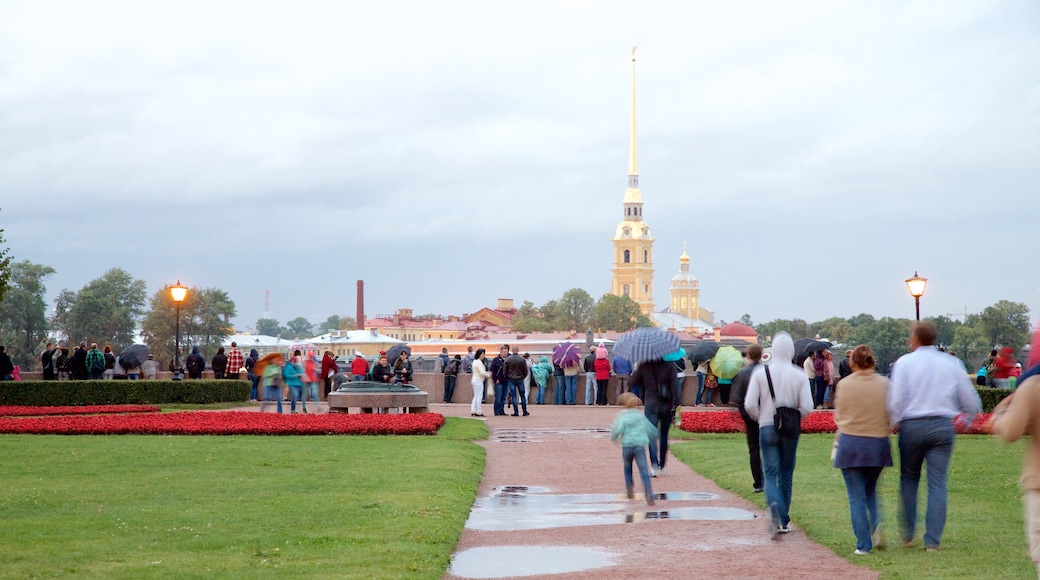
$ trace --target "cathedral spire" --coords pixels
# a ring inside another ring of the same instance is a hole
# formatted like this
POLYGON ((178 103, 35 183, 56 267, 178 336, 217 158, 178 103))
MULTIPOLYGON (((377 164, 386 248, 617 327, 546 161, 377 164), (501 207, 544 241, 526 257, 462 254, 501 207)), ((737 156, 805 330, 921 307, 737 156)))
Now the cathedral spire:
POLYGON ((635 54, 637 47, 633 45, 631 59, 632 65, 631 109, 630 126, 630 147, 629 156, 628 187, 632 189, 638 189, 638 173, 637 150, 636 123, 636 99, 635 54))

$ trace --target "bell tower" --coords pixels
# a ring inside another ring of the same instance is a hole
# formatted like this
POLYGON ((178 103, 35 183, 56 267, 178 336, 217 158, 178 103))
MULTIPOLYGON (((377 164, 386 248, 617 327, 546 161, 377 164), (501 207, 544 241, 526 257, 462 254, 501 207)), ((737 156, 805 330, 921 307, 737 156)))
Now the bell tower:
POLYGON ((670 290, 671 305, 668 312, 679 314, 688 318, 699 319, 699 283, 696 277, 690 273, 690 258, 686 251, 686 247, 684 242, 683 252, 680 258, 680 269, 678 274, 671 279, 670 290))
POLYGON ((636 124, 635 46, 632 50, 632 75, 628 185, 624 195, 623 206, 623 217, 612 240, 614 248, 611 294, 619 296, 628 296, 639 305, 642 313, 652 319, 654 310, 653 293, 653 240, 649 227, 643 219, 643 203, 638 181, 636 124))

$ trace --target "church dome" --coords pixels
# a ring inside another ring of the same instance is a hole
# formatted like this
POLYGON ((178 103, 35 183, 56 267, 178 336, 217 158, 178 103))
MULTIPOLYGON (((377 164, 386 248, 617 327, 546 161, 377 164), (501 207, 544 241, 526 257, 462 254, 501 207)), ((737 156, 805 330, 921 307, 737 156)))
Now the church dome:
POLYGON ((757 337, 758 333, 751 327, 738 322, 735 322, 724 325, 720 330, 720 336, 747 337, 757 337))
POLYGON ((671 288, 683 288, 685 287, 694 288, 698 286, 698 280, 689 270, 689 265, 690 259, 688 255, 684 244, 683 252, 680 258, 680 272, 671 279, 671 288))

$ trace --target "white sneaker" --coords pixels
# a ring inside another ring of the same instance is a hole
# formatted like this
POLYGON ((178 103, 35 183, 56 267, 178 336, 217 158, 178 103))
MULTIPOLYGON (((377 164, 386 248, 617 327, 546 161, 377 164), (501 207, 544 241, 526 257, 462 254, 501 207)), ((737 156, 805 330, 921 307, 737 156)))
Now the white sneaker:
POLYGON ((854 555, 869 555, 870 553, 869 551, 865 551, 858 549, 854 550, 854 555))
POLYGON ((658 469, 658 473, 659 475, 663 475, 665 474, 667 470, 666 466, 663 466, 658 469))
POLYGON ((650 469, 651 477, 658 477, 659 473, 659 471, 656 466, 651 466, 650 469))

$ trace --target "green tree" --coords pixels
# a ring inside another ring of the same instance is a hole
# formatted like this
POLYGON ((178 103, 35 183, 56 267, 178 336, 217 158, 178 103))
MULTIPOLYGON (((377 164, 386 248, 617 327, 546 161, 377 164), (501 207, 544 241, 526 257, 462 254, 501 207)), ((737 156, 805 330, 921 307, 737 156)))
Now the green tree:
POLYGON ((588 329, 592 316, 595 300, 585 290, 578 288, 573 288, 566 291, 556 305, 555 309, 554 324, 560 330, 584 331, 588 329))
POLYGON ((4 230, 0 228, 0 302, 3 302, 9 285, 11 274, 11 267, 12 257, 8 255, 8 249, 3 246, 4 240, 4 230))
POLYGON ((10 265, 10 283, 5 297, 0 304, 0 344, 6 345, 13 363, 25 370, 36 370, 39 366, 39 360, 35 354, 47 338, 48 324, 44 297, 47 291, 43 281, 56 271, 52 268, 24 260, 10 265))
POLYGON ((944 315, 939 316, 926 319, 936 327, 937 333, 937 345, 943 348, 949 348, 954 342, 956 328, 962 324, 944 315))
POLYGON ((261 318, 256 323, 256 330, 257 334, 271 336, 278 336, 288 333, 280 325, 276 319, 271 319, 261 318))
POLYGON ((338 330, 353 330, 357 329, 357 323, 356 319, 352 316, 340 316, 338 330))
POLYGON ((332 330, 336 330, 340 329, 340 315, 332 315, 327 318, 325 322, 321 323, 319 330, 324 331, 332 330))
POLYGON ((782 319, 775 319, 775 320, 757 325, 755 329, 763 339, 768 342, 771 342, 773 336, 775 336, 779 331, 791 332, 790 326, 790 322, 782 319))
POLYGON ((979 317, 982 327, 992 346, 1008 346, 1019 349, 1029 342, 1029 309, 1025 304, 1002 300, 984 309, 979 317))
POLYGON ((548 326, 548 322, 539 309, 535 307, 531 301, 524 301, 518 309, 516 314, 513 319, 513 323, 512 327, 513 331, 520 333, 539 332, 545 331, 548 326))
POLYGON ((641 311, 639 305, 627 296, 618 296, 611 294, 604 294, 594 307, 591 322, 592 328, 598 331, 612 330, 622 332, 628 331, 640 326, 650 326, 650 321, 641 311))
POLYGON ((308 338, 312 336, 313 326, 309 321, 302 317, 297 317, 287 322, 286 326, 292 337, 297 339, 308 338))
POLYGON ((859 325, 852 334, 850 344, 867 344, 874 352, 878 362, 878 368, 883 373, 887 373, 892 363, 900 356, 909 351, 908 341, 910 330, 910 321, 906 319, 896 319, 889 317, 885 317, 872 323, 867 323, 859 325))
MULTIPOLYGON (((198 346, 205 355, 215 354, 217 349, 232 332, 228 320, 235 315, 235 306, 225 291, 213 288, 199 289, 194 287, 189 289, 180 308, 180 341, 183 352, 188 352, 190 347, 198 346)), ((142 322, 142 335, 151 352, 162 365, 173 358, 176 334, 176 307, 167 285, 152 295, 149 301, 149 309, 142 322)))
POLYGON ((66 289, 59 296, 57 305, 64 310, 57 311, 55 319, 68 339, 73 342, 83 341, 110 344, 116 352, 132 343, 136 324, 146 302, 146 287, 143 281, 134 279, 130 274, 119 268, 112 268, 101 277, 91 281, 71 297, 66 289))
POLYGON ((991 345, 985 332, 980 327, 961 325, 955 329, 951 345, 958 357, 965 361, 969 367, 974 367, 990 352, 991 345))
POLYGON ((857 327, 870 324, 872 324, 877 321, 874 316, 866 313, 862 313, 858 315, 850 318, 849 317, 848 321, 853 327, 857 327))
POLYGON ((745 313, 739 320, 740 323, 753 328, 755 326, 750 315, 750 314, 745 313))
POLYGON ((814 323, 810 326, 810 331, 812 336, 818 333, 822 337, 826 338, 838 344, 846 344, 853 330, 853 326, 845 319, 838 317, 832 317, 820 322, 814 323))

